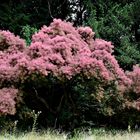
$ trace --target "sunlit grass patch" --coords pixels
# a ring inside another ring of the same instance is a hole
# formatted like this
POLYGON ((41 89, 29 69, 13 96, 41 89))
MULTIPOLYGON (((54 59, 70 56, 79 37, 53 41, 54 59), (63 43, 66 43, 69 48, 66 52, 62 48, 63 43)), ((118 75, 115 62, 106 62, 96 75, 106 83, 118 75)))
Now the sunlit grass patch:
POLYGON ((73 136, 72 134, 72 136, 67 133, 60 133, 57 131, 53 131, 49 130, 44 132, 32 132, 28 133, 14 134, 10 134, 6 133, 1 135, 0 138, 0 140, 140 140, 140 132, 130 132, 132 133, 125 131, 109 130, 110 131, 103 129, 91 129, 93 130, 85 131, 75 131, 73 136))

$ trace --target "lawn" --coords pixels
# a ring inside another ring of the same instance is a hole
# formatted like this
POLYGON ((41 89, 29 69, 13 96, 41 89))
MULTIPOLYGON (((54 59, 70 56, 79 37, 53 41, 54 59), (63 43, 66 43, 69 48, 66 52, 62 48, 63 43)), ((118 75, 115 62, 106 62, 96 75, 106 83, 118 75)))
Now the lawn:
POLYGON ((1 135, 0 138, 0 140, 140 140, 140 132, 131 132, 123 131, 109 130, 109 131, 102 129, 93 129, 91 132, 91 130, 87 132, 83 131, 79 132, 80 131, 76 131, 73 137, 69 137, 69 134, 63 133, 60 134, 59 132, 49 131, 41 133, 32 133, 34 132, 23 134, 25 133, 19 134, 15 134, 11 135, 6 133, 1 135))

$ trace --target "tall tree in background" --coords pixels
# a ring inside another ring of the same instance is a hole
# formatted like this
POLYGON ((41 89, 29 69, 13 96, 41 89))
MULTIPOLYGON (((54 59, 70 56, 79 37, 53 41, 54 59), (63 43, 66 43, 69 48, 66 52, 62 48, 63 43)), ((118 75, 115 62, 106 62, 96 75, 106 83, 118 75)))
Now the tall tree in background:
POLYGON ((138 45, 136 33, 137 28, 138 30, 138 26, 137 24, 139 20, 139 16, 137 13, 139 12, 139 8, 140 4, 137 2, 140 0, 135 1, 135 2, 127 0, 123 1, 118 1, 116 2, 112 0, 107 0, 106 2, 102 0, 92 2, 90 0, 88 6, 87 4, 90 14, 87 24, 87 25, 91 26, 96 33, 97 37, 103 38, 106 40, 110 40, 115 46, 115 50, 114 54, 122 67, 125 69, 131 69, 134 64, 140 63, 140 51, 138 45), (136 7, 138 8, 136 10, 135 6, 136 7))
POLYGON ((39 28, 43 25, 49 25, 51 21, 52 23, 53 18, 58 18, 73 22, 75 26, 82 25, 84 21, 86 21, 88 16, 86 6, 88 2, 87 0, 29 0, 31 1, 25 0, 20 0, 20 2, 16 0, 15 1, 11 0, 7 0, 5 1, 1 1, 0 6, 0 29, 9 29, 9 30, 18 34, 22 27, 28 24, 28 25, 39 28))
POLYGON ((79 26, 77 25, 82 25, 84 22, 85 21, 88 19, 88 11, 86 5, 89 3, 88 0, 69 0, 70 4, 70 11, 69 15, 67 19, 68 20, 74 23, 74 25, 79 26))
POLYGON ((53 19, 54 18, 58 18, 65 19, 69 13, 69 8, 70 4, 69 0, 55 0, 55 2, 52 0, 29 0, 31 1, 25 0, 8 0, 4 1, 1 1, 0 6, 0 29, 8 29, 11 31, 16 33, 17 34, 21 34, 19 33, 21 30, 22 26, 28 25, 39 28, 41 26, 45 24, 46 25, 48 25, 53 19))
POLYGON ((140 0, 137 0, 133 3, 131 15, 132 19, 134 22, 133 27, 132 25, 132 30, 134 33, 135 37, 135 41, 139 43, 140 43, 140 9, 139 11, 140 7, 140 0))

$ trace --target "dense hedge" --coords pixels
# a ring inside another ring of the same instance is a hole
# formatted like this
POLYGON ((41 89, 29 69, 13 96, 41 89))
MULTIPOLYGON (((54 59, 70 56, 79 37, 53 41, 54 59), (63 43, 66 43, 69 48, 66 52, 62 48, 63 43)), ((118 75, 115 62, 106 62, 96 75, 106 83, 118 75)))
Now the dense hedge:
POLYGON ((63 21, 59 19, 54 19, 54 20, 49 27, 44 26, 36 33, 32 37, 31 45, 27 47, 24 40, 7 31, 0 31, 0 93, 1 97, 0 102, 0 107, 1 123, 4 123, 3 118, 14 120, 14 119, 18 119, 20 125, 31 125, 32 111, 30 110, 41 111, 38 122, 43 128, 51 127, 69 129, 86 125, 101 125, 99 124, 113 125, 115 121, 120 123, 122 127, 123 124, 128 125, 130 121, 134 124, 139 123, 138 120, 139 115, 134 115, 139 112, 140 106, 139 98, 140 92, 139 86, 140 74, 140 69, 138 66, 134 66, 134 70, 131 72, 124 72, 119 66, 118 62, 112 54, 114 46, 111 43, 101 39, 94 39, 94 32, 88 27, 81 27, 75 28, 71 23, 63 21), (127 118, 129 114, 129 120, 127 118))

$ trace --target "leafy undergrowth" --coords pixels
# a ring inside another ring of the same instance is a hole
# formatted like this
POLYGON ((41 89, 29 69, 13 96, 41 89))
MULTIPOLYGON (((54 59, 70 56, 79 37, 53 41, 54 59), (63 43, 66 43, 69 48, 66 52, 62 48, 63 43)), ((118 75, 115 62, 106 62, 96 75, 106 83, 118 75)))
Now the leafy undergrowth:
POLYGON ((114 130, 96 129, 92 129, 94 130, 82 131, 75 131, 73 135, 73 136, 67 133, 61 133, 54 131, 50 131, 50 130, 45 132, 39 133, 34 132, 18 134, 10 134, 6 133, 2 134, 1 133, 0 140, 139 140, 140 138, 140 132, 134 132, 120 131, 114 130))

